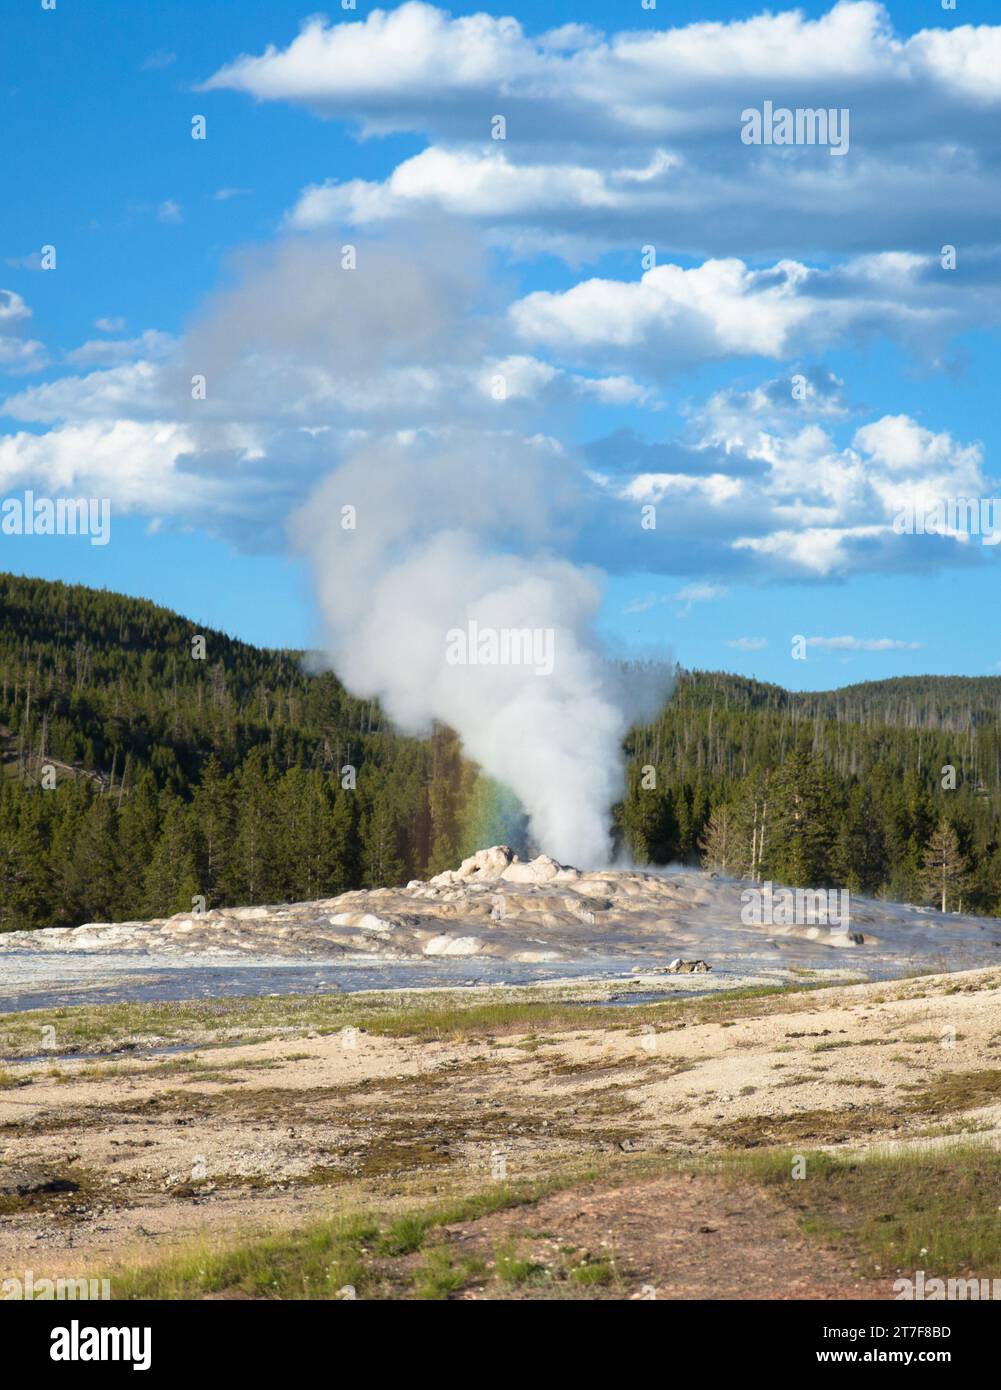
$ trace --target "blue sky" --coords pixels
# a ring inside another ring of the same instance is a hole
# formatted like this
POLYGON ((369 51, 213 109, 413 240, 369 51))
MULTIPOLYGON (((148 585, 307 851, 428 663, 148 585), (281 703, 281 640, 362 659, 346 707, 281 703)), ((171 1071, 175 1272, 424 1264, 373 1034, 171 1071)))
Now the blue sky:
POLYGON ((998 250, 1001 36, 994 4, 808 3, 761 20, 757 5, 703 3, 472 5, 340 9, 298 38, 311 9, 277 0, 139 5, 59 1, 54 12, 25 4, 3 14, 0 73, 5 109, 0 295, 0 495, 110 496, 115 520, 107 547, 80 537, 0 534, 0 568, 143 594, 256 643, 302 646, 321 639, 316 573, 286 540, 286 523, 360 439, 474 431, 488 454, 499 432, 558 445, 580 526, 529 537, 485 525, 484 544, 555 551, 608 577, 597 625, 610 636, 700 667, 732 669, 801 689, 918 672, 981 674, 1001 670, 1001 641, 989 619, 998 598, 997 552, 974 537, 893 535, 895 497, 998 496, 998 250), (764 101, 851 111, 852 147, 842 160, 824 149, 750 150, 739 142, 739 111, 764 101), (373 319, 363 288, 344 297, 328 274, 345 242, 377 260, 386 301, 373 319), (210 362, 208 410, 193 410, 182 384, 210 362), (492 114, 506 111, 510 130, 502 145, 487 134, 492 114), (510 396, 500 417, 487 385, 499 372, 510 396), (655 535, 634 524, 644 503, 657 506, 655 535), (794 635, 811 637, 807 662, 790 658, 794 635), (44 245, 56 246, 56 270, 37 268, 44 245), (645 279, 641 247, 656 246, 656 269, 645 279), (423 303, 441 307, 441 323, 420 324, 423 303), (191 140, 192 115, 206 116, 207 139, 191 140), (957 246, 956 270, 941 267, 942 245, 957 246), (793 405, 789 382, 805 379, 807 397, 793 405))

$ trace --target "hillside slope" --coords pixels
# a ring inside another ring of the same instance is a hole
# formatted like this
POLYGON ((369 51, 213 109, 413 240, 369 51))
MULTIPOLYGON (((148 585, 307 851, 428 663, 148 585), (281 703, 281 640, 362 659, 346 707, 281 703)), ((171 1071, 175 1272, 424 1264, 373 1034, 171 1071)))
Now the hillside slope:
MULTIPOLYGON (((485 844, 503 840, 525 849, 523 825, 509 797, 467 763, 452 731, 439 727, 421 741, 390 730, 376 701, 354 700, 331 673, 309 674, 298 652, 257 649, 146 601, 60 583, 0 575, 0 861, 0 930, 152 916, 189 908, 198 894, 213 906, 312 898, 434 874, 485 844)), ((1001 678, 908 677, 818 693, 798 693, 730 674, 679 671, 673 695, 659 717, 627 738, 627 790, 614 816, 621 845, 642 863, 697 862, 721 815, 730 816, 730 871, 845 886, 915 901, 925 896, 922 868, 928 845, 943 817, 951 823, 970 874, 956 882, 956 905, 987 913, 1001 910, 1001 738, 1001 678), (755 818, 767 808, 768 836, 761 847, 755 818), (955 767, 955 788, 941 786, 946 766, 955 767)))

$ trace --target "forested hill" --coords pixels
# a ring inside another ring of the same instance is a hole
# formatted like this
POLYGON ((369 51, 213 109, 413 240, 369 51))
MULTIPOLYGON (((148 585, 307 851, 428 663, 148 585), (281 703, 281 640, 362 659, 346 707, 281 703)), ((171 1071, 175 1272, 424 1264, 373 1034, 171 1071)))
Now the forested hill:
MULTIPOLYGON (((306 898, 433 873, 512 828, 500 794, 463 757, 452 731, 438 727, 426 741, 401 737, 389 728, 376 702, 352 699, 332 674, 308 674, 301 653, 253 648, 147 602, 78 586, 0 575, 0 930, 173 912, 202 894, 210 905, 306 898)), ((617 833, 636 856, 654 863, 705 858, 722 869, 837 883, 914 899, 925 896, 924 863, 936 826, 948 819, 969 872, 957 879, 968 906, 985 911, 1001 908, 998 825, 1001 808, 1001 678, 906 678, 806 694, 723 673, 679 672, 673 696, 658 719, 629 735, 629 791, 616 813, 617 833), (942 787, 944 765, 955 766, 955 789, 942 787), (759 806, 767 818, 767 834, 757 836, 759 806)))
POLYGON ((265 743, 278 763, 286 766, 318 756, 331 767, 342 754, 348 762, 353 737, 380 727, 376 703, 353 701, 331 675, 306 676, 300 652, 262 650, 196 624, 150 602, 88 588, 0 574, 0 721, 15 738, 21 758, 49 755, 119 780, 142 767, 151 769, 160 788, 183 794, 198 780, 208 752, 214 752, 228 769, 236 766, 250 749, 265 743))
POLYGON ((786 711, 800 718, 821 718, 861 724, 884 724, 907 729, 923 727, 958 731, 992 722, 1001 724, 1001 676, 962 677, 946 676, 898 677, 852 685, 828 691, 793 692, 774 685, 725 673, 687 672, 689 701, 703 706, 721 702, 731 707, 786 711))
POLYGON ((1001 720, 1001 677, 940 677, 901 677, 850 686, 834 691, 797 696, 800 707, 824 715, 861 723, 883 721, 903 728, 940 727, 957 731, 991 722, 997 726, 1001 720))

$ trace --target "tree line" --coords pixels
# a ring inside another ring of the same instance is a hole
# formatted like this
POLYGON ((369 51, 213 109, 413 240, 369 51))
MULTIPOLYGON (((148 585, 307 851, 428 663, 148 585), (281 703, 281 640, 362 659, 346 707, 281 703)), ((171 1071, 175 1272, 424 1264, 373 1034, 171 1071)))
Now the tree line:
MULTIPOLYGON (((302 900, 429 876, 499 838, 527 852, 523 819, 463 753, 455 733, 439 726, 424 739, 403 738, 388 726, 376 701, 354 700, 331 673, 310 674, 299 652, 262 650, 203 629, 152 603, 76 586, 0 575, 0 930, 163 915, 189 909, 197 896, 211 906, 302 900)), ((847 886, 855 891, 1001 914, 1001 679, 919 678, 873 683, 841 691, 798 693, 723 673, 679 672, 672 695, 655 721, 631 731, 625 745, 627 785, 612 826, 618 848, 640 864, 703 863, 715 871, 812 886, 847 886)))

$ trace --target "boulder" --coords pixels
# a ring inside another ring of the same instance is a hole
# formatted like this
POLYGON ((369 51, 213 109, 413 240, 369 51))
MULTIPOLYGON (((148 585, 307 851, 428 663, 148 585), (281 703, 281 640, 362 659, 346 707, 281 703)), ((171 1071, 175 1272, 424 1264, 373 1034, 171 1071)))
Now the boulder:
POLYGON ((551 882, 564 874, 563 866, 549 856, 541 855, 526 864, 516 858, 506 866, 501 875, 502 878, 510 882, 536 884, 551 882))
POLYGON ((43 1167, 26 1166, 5 1171, 0 1176, 0 1195, 9 1196, 26 1196, 44 1194, 76 1192, 80 1185, 75 1181, 43 1167))
POLYGON ((433 937, 424 944, 423 954, 427 956, 471 956, 479 953, 482 943, 480 939, 472 936, 454 936, 447 934, 441 934, 433 937))
POLYGON ((500 877, 504 871, 517 857, 509 847, 504 845, 497 845, 479 851, 462 861, 458 870, 447 870, 431 878, 429 882, 436 885, 451 885, 459 883, 466 883, 477 878, 492 879, 500 877))

